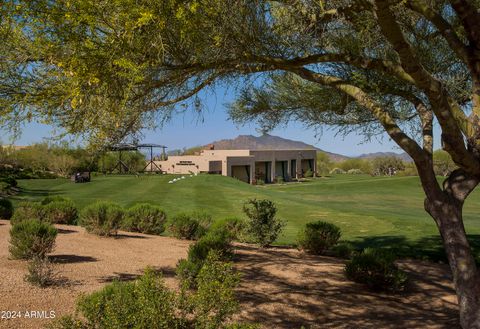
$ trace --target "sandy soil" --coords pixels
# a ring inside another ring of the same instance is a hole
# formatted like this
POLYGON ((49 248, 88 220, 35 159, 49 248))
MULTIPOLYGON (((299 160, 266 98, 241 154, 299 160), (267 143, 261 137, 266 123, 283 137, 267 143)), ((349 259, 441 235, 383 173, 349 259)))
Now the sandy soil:
MULTIPOLYGON (((262 323, 267 328, 298 328, 302 325, 315 328, 458 328, 457 305, 446 266, 420 262, 406 261, 400 265, 411 274, 410 292, 400 295, 377 294, 369 292, 361 286, 347 281, 343 274, 343 261, 334 258, 307 256, 295 250, 279 248, 263 250, 239 243, 236 247, 235 263, 242 274, 242 283, 238 290, 238 297, 242 304, 238 319, 262 323)), ((81 294, 97 290, 114 279, 131 280, 138 276, 147 265, 163 272, 168 285, 175 288, 174 268, 179 258, 185 258, 189 243, 171 238, 123 232, 118 238, 102 238, 88 234, 82 228, 70 226, 59 226, 56 250, 51 256, 56 265, 62 285, 41 289, 22 281, 26 271, 26 262, 8 259, 9 222, 0 220, 0 311, 22 311, 24 319, 0 319, 0 328, 40 328, 50 320, 25 318, 25 311, 54 311, 57 317, 73 312, 76 298, 81 294)))

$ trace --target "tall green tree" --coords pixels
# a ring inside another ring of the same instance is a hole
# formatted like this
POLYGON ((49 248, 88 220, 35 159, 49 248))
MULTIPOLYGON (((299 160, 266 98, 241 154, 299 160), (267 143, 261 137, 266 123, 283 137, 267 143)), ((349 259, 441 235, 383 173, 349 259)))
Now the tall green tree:
POLYGON ((477 0, 282 0, 275 1, 248 0, 37 0, 33 1, 7 0, 0 5, 0 69, 0 109, 3 123, 15 126, 16 122, 35 118, 59 125, 67 133, 84 134, 96 145, 113 142, 154 122, 161 122, 190 103, 197 111, 202 108, 198 92, 213 85, 234 83, 239 89, 239 98, 232 106, 232 117, 239 122, 257 120, 267 129, 287 120, 297 120, 311 126, 331 124, 346 132, 358 129, 370 136, 383 129, 415 162, 425 195, 425 208, 437 224, 451 268, 459 303, 462 328, 480 328, 480 279, 462 221, 462 207, 467 197, 480 181, 480 4, 477 0), (433 158, 433 120, 438 122, 444 149, 458 166, 440 186, 435 176, 433 158))

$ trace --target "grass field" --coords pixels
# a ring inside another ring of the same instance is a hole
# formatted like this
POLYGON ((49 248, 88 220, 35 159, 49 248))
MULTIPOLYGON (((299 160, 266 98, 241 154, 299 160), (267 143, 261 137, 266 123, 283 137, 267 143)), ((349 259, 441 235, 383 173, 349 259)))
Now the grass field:
MULTIPOLYGON (((432 258, 439 258, 443 255, 436 228, 432 219, 423 211, 423 194, 418 177, 379 177, 340 175, 328 178, 318 178, 308 182, 283 185, 252 186, 227 177, 212 175, 199 175, 168 185, 173 176, 123 176, 93 177, 92 183, 76 184, 64 179, 46 180, 28 180, 18 181, 22 192, 14 198, 15 202, 23 199, 34 200, 49 195, 62 195, 72 198, 81 208, 97 200, 111 200, 126 206, 139 202, 147 202, 161 205, 170 217, 181 211, 204 210, 212 214, 215 219, 232 216, 243 216, 242 203, 249 198, 266 198, 275 201, 279 209, 278 216, 287 221, 285 233, 279 241, 282 245, 294 243, 298 229, 307 222, 320 219, 334 223, 342 229, 343 239, 351 241, 359 246, 384 245, 400 248, 408 255, 424 256, 432 258)), ((480 188, 472 193, 465 205, 464 214, 465 224, 475 250, 480 250, 480 188)))

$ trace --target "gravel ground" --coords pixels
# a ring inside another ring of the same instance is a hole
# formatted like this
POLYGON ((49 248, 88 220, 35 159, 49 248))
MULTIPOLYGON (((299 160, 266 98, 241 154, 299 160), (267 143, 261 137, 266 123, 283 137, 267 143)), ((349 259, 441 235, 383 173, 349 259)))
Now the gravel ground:
MULTIPOLYGON (((261 323, 267 328, 298 328, 302 325, 313 328, 458 328, 456 301, 446 266, 416 261, 403 262, 401 266, 410 273, 411 280, 408 294, 396 295, 371 293, 359 285, 347 281, 343 274, 343 262, 335 258, 307 256, 293 249, 274 248, 261 250, 248 245, 237 244, 235 258, 236 266, 242 273, 242 283, 237 292, 242 307, 237 319, 261 323)), ((80 227, 59 225, 57 244, 51 259, 56 263, 59 280, 59 286, 42 289, 31 286, 23 280, 26 270, 26 262, 8 259, 9 222, 0 220, 0 311, 21 311, 22 319, 0 319, 0 328, 41 328, 51 320, 33 318, 37 311, 45 311, 44 315, 54 311, 57 317, 73 312, 76 298, 82 294, 97 290, 114 279, 130 280, 141 274, 145 267, 150 266, 163 272, 167 285, 175 289, 174 269, 178 260, 186 256, 189 242, 170 238, 123 232, 116 238, 101 238, 87 233, 80 227)))

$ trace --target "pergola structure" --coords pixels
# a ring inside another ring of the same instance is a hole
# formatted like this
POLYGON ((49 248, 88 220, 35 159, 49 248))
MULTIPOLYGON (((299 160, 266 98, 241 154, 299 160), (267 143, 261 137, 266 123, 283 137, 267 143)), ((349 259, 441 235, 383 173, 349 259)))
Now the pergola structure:
POLYGON ((162 170, 154 161, 153 154, 153 149, 158 148, 162 148, 162 154, 165 154, 166 146, 158 144, 139 144, 123 143, 119 143, 121 144, 116 144, 108 148, 109 151, 118 152, 118 160, 115 166, 110 172, 117 170, 121 173, 132 173, 132 172, 128 165, 123 161, 122 156, 123 152, 133 151, 137 151, 140 149, 149 149, 150 158, 148 162, 142 171, 146 171, 149 166, 151 172, 157 172, 162 170))

